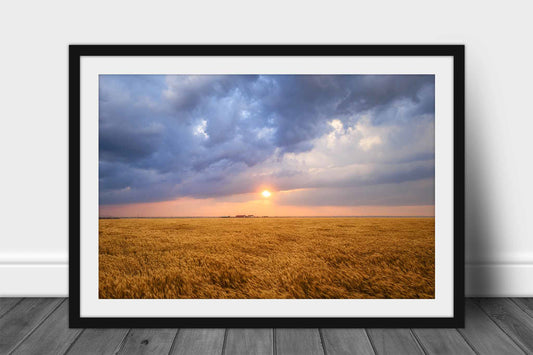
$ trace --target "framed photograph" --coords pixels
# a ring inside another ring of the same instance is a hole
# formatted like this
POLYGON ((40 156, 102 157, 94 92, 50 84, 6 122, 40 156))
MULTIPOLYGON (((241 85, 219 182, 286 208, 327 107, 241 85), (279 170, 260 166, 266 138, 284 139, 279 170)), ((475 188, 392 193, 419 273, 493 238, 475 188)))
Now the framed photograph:
POLYGON ((70 327, 462 327, 464 315, 464 47, 460 45, 319 45, 218 46, 140 45, 71 45, 69 51, 70 181, 70 327))

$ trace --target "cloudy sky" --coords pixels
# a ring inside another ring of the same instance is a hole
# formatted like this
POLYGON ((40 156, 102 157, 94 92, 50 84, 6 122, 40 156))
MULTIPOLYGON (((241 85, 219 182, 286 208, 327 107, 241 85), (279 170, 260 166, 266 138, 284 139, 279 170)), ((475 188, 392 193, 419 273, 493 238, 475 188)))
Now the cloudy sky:
POLYGON ((184 75, 101 75, 99 89, 99 196, 101 216, 214 216, 248 214, 277 216, 378 215, 434 215, 434 124, 435 88, 433 75, 184 75), (272 192, 268 199, 260 194, 265 190, 272 192))

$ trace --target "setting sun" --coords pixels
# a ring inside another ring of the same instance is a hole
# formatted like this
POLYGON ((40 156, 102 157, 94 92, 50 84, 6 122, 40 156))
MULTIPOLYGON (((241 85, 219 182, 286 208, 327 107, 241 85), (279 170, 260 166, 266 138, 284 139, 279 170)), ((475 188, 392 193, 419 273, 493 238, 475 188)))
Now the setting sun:
POLYGON ((268 190, 264 190, 262 193, 262 196, 266 198, 270 197, 271 195, 271 194, 268 190))

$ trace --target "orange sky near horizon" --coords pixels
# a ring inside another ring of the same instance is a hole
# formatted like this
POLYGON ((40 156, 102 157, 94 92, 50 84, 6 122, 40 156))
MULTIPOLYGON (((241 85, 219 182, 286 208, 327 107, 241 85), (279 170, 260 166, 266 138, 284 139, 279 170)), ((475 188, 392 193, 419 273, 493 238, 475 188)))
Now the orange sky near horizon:
POLYGON ((259 216, 431 216, 435 216, 435 205, 394 206, 305 206, 283 205, 276 203, 276 198, 263 198, 260 192, 256 194, 246 194, 251 199, 243 201, 229 201, 222 198, 214 198, 198 199, 185 197, 170 201, 143 203, 100 205, 99 210, 100 217, 209 217, 232 216, 245 214, 259 216))

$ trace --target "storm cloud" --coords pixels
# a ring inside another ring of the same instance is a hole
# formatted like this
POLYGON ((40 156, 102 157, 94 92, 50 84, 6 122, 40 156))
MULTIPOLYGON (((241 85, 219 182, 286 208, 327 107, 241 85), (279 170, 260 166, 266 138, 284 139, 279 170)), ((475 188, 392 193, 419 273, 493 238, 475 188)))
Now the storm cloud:
POLYGON ((263 185, 279 191, 302 190, 284 199, 280 195, 279 204, 336 205, 405 205, 434 203, 434 148, 435 96, 434 75, 109 75, 101 75, 99 81, 99 204, 116 204, 167 201, 182 197, 201 198, 219 198, 255 192, 263 185))

